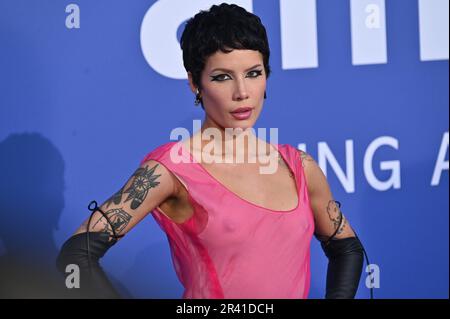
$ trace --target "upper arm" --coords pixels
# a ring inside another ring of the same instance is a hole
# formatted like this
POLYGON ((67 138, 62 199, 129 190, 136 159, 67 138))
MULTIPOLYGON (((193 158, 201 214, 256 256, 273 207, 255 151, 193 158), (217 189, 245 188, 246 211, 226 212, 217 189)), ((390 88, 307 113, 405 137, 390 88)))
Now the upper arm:
MULTIPOLYGON (((113 235, 113 229, 117 235, 124 235, 130 230, 152 210, 170 197, 175 196, 177 190, 177 186, 171 173, 162 165, 156 161, 150 160, 145 162, 135 171, 122 188, 113 195, 99 207, 105 214, 108 217, 109 221, 97 210, 93 215, 89 227, 89 231, 94 232, 106 232, 113 235)), ((77 229, 76 234, 86 231, 89 218, 88 216, 81 226, 77 229)))
POLYGON ((323 173, 320 167, 310 155, 303 151, 299 150, 300 155, 305 174, 310 202, 311 207, 313 211, 315 223, 315 234, 316 238, 322 241, 326 240, 338 230, 334 238, 340 239, 350 237, 356 237, 346 217, 342 213, 342 220, 340 224, 341 212, 339 206, 334 199, 325 175, 323 173))

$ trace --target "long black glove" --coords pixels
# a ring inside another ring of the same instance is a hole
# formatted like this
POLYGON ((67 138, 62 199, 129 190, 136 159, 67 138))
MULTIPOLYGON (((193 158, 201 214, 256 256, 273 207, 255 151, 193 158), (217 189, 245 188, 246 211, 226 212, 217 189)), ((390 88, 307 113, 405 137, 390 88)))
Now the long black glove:
POLYGON ((64 244, 61 249, 56 262, 58 270, 67 276, 68 274, 65 273, 67 265, 72 264, 78 265, 80 272, 80 288, 71 288, 71 294, 73 291, 73 297, 78 298, 120 298, 120 296, 108 279, 106 275, 103 271, 99 263, 99 259, 103 257, 106 251, 117 242, 116 238, 109 242, 110 235, 102 232, 89 232, 89 238, 87 238, 88 233, 84 232, 75 235, 69 238, 64 244), (88 241, 89 246, 90 260, 88 252, 88 241))
POLYGON ((329 260, 327 272, 326 291, 325 299, 352 299, 355 297, 362 271, 363 263, 363 253, 364 249, 358 237, 349 237, 351 238, 335 239, 329 240, 325 242, 321 242, 321 246, 329 260))

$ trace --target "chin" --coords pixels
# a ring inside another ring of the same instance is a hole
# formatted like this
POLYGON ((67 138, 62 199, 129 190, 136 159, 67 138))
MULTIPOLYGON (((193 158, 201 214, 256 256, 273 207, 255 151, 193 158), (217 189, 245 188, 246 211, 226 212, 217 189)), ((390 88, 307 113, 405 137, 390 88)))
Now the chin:
POLYGON ((243 130, 250 128, 253 128, 254 124, 255 124, 254 121, 240 121, 240 123, 231 123, 230 128, 237 129, 239 128, 243 130))

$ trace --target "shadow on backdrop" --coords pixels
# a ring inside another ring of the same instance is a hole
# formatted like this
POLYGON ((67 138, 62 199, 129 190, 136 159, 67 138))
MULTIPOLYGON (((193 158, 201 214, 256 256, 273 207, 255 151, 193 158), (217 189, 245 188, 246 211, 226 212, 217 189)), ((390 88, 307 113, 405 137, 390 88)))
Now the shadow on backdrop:
POLYGON ((0 257, 0 298, 42 298, 63 297, 64 290, 62 286, 61 275, 56 272, 55 261, 57 250, 52 235, 57 228, 57 224, 64 205, 63 193, 64 189, 64 161, 59 151, 49 140, 37 133, 10 134, 6 139, 0 142, 0 168, 1 172, 0 187, 0 237, 4 244, 5 254, 0 257))

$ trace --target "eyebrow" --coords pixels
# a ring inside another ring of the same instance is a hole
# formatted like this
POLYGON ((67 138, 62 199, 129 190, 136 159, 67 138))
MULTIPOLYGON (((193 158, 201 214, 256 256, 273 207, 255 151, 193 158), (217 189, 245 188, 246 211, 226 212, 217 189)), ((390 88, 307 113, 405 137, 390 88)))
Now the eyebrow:
MULTIPOLYGON (((223 71, 233 73, 233 71, 225 68, 215 68, 217 69, 213 69, 211 72, 211 73, 217 71, 223 71)), ((258 65, 255 65, 245 70, 246 71, 248 71, 255 68, 259 66, 261 66, 261 64, 256 64, 258 65)))

